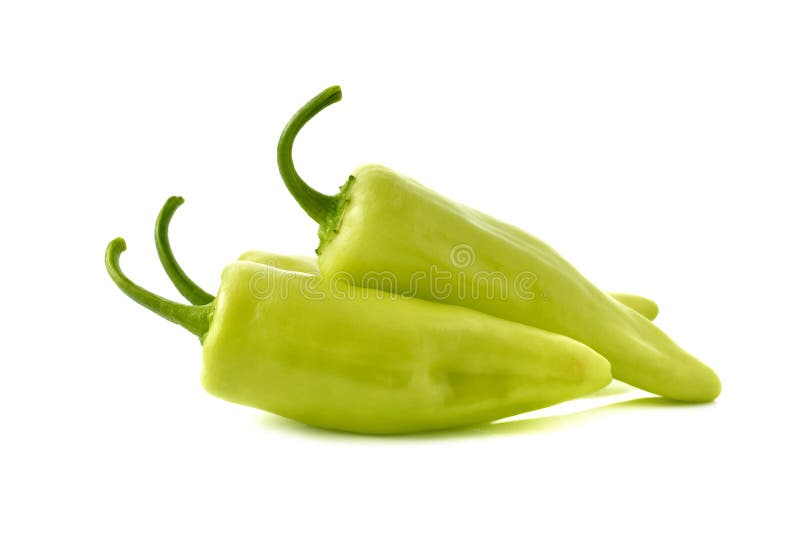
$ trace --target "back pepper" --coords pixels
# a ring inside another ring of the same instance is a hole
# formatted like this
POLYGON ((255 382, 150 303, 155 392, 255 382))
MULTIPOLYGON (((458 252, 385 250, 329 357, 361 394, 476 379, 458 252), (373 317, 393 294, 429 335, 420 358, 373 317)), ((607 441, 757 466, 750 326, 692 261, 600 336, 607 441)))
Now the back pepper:
MULTIPOLYGON (((119 237, 108 245, 105 260, 107 272, 122 292, 141 305, 197 335, 203 346, 202 384, 209 393, 232 402, 259 408, 314 426, 361 433, 403 433, 455 427, 494 420, 561 402, 604 387, 611 379, 609 363, 589 347, 570 338, 456 306, 405 297, 391 297, 380 291, 329 283, 317 275, 281 269, 240 260, 225 267, 217 297, 205 305, 184 305, 167 300, 138 286, 122 272, 118 259, 127 246, 119 237)), ((192 289, 183 274, 171 271, 170 278, 187 291, 192 289)), ((166 267, 178 267, 170 250, 161 254, 166 267)))
MULTIPOLYGON (((208 303, 213 300, 214 296, 204 290, 192 281, 185 273, 177 262, 172 251, 168 235, 168 228, 175 211, 184 201, 182 197, 174 196, 167 200, 158 216, 155 231, 155 241, 160 260, 168 276, 181 294, 186 300, 195 305, 200 305, 208 303)), ((290 271, 319 275, 319 268, 315 257, 296 255, 284 255, 255 250, 251 250, 240 255, 238 260, 249 261, 290 271)), ((639 313, 649 320, 655 319, 659 311, 658 305, 653 301, 645 297, 634 294, 622 293, 608 293, 611 297, 639 313)))
POLYGON ((470 308, 498 317, 562 334, 588 345, 609 360, 615 378, 658 395, 684 401, 712 401, 720 392, 720 382, 715 372, 680 347, 651 322, 598 289, 550 247, 532 235, 468 207, 449 200, 404 175, 374 163, 357 168, 334 196, 326 195, 309 187, 297 173, 292 160, 292 149, 298 131, 318 112, 341 99, 340 87, 330 87, 303 106, 286 125, 278 143, 277 161, 285 186, 307 214, 319 224, 319 266, 323 277, 341 277, 359 286, 385 287, 385 282, 376 283, 375 277, 391 277, 391 289, 426 299, 470 308), (499 277, 508 295, 492 295, 486 277, 499 277))

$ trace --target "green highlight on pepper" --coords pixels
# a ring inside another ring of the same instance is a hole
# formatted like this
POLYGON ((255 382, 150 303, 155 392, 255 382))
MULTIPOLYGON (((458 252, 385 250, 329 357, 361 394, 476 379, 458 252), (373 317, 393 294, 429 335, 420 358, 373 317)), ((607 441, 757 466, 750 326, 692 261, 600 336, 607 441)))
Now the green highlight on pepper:
POLYGON ((589 346, 609 360, 615 378, 658 395, 682 401, 697 402, 712 401, 720 394, 721 383, 714 371, 680 347, 648 319, 600 290, 543 241, 513 226, 437 194, 411 178, 381 165, 367 164, 351 172, 337 195, 326 195, 310 187, 297 173, 292 157, 294 141, 301 128, 320 111, 341 99, 340 87, 330 87, 312 99, 295 114, 284 129, 277 147, 277 162, 284 184, 303 210, 319 224, 318 264, 323 277, 346 276, 357 286, 369 286, 368 277, 391 272, 398 292, 411 291, 421 299, 467 308, 515 322, 564 335, 589 346), (537 278, 525 296, 464 295, 455 280, 474 284, 478 277, 499 273, 508 284, 527 272, 537 278), (447 294, 432 286, 432 281, 415 281, 419 274, 433 266, 454 276, 447 294), (475 258, 466 265, 452 258, 453 247, 468 246, 475 258))

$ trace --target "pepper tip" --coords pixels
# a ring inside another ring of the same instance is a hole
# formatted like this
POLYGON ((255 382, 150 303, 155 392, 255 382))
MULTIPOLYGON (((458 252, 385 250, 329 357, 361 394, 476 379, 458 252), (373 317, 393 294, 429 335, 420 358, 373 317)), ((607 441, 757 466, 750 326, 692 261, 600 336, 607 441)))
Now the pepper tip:
POLYGON ((117 237, 110 242, 108 246, 108 251, 119 253, 124 252, 127 248, 126 241, 121 237, 117 237))

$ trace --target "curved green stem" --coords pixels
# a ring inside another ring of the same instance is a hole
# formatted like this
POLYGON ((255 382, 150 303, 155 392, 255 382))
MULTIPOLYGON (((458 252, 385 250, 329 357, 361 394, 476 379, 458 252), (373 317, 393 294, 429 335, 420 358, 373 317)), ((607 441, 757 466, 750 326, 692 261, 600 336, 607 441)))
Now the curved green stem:
POLYGON ((201 338, 207 333, 210 323, 210 316, 213 310, 213 304, 194 306, 179 304, 161 297, 135 284, 122 272, 119 262, 120 254, 126 250, 126 244, 123 238, 116 238, 109 243, 105 255, 105 263, 108 274, 122 292, 141 305, 168 320, 181 326, 201 338))
POLYGON ((292 156, 293 145, 297 134, 304 125, 318 113, 328 106, 341 100, 341 89, 336 85, 325 90, 312 99, 297 112, 286 125, 279 140, 277 151, 278 166, 284 182, 291 194, 309 216, 320 225, 336 210, 336 196, 325 195, 315 190, 305 183, 295 169, 292 156))
POLYGON ((155 242, 161 264, 173 284, 184 298, 194 305, 204 305, 214 301, 214 296, 204 290, 189 278, 177 262, 172 250, 168 235, 169 225, 176 210, 184 203, 184 198, 177 196, 172 196, 164 204, 157 218, 155 229, 155 242))

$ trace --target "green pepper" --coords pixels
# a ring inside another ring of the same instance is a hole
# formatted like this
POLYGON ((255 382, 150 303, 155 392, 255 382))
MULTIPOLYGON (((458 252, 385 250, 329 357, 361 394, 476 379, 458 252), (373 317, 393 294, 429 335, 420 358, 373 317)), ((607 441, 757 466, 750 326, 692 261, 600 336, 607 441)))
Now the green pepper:
POLYGON ((288 190, 308 215, 319 224, 319 266, 323 277, 340 277, 362 287, 376 287, 414 295, 420 298, 471 308, 498 317, 566 335, 593 348, 609 360, 615 378, 656 394, 684 401, 711 401, 719 395, 721 384, 715 372, 681 348, 648 319, 624 306, 593 285, 551 247, 528 233, 468 207, 446 199, 407 176, 375 164, 357 168, 333 197, 314 190, 296 173, 291 151, 298 131, 318 112, 341 99, 341 89, 332 86, 311 100, 294 115, 280 137, 277 154, 279 170, 288 190))
MULTIPOLYGON (((217 297, 205 305, 182 305, 158 296, 133 283, 121 270, 118 259, 127 246, 119 237, 108 245, 105 262, 110 277, 125 294, 141 305, 199 336, 203 347, 202 384, 209 393, 229 401, 262 409, 314 426, 363 433, 405 433, 474 424, 502 418, 578 397, 607 385, 611 379, 609 363, 589 347, 570 338, 468 309, 322 280, 319 275, 286 270, 247 261, 238 261, 225 267, 217 297)), ((171 250, 158 252, 173 282, 196 297, 199 289, 179 269, 171 250)), ((174 211, 176 201, 168 202, 159 221, 174 211)))

